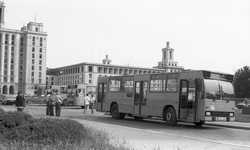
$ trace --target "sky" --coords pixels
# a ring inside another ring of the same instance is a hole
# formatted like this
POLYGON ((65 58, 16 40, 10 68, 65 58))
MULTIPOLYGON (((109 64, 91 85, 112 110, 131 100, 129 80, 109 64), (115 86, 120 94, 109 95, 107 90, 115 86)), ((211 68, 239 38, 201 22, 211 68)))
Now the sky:
POLYGON ((146 67, 151 67, 156 66, 161 59, 161 49, 166 46, 166 41, 170 41, 170 46, 175 49, 174 56, 175 61, 186 69, 200 69, 211 70, 229 73, 233 73, 238 69, 246 65, 250 65, 250 0, 5 0, 6 5, 5 26, 9 28, 20 29, 21 26, 35 20, 44 24, 44 30, 48 33, 47 54, 47 66, 51 68, 85 62, 100 63, 107 53, 112 60, 112 64, 119 65, 146 67))

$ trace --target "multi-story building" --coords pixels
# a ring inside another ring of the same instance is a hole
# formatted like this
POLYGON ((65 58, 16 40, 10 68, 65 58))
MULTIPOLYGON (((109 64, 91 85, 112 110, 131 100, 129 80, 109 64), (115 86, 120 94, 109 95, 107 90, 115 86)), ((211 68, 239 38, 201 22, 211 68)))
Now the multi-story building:
POLYGON ((184 68, 180 66, 178 66, 178 62, 176 61, 174 61, 174 49, 170 47, 170 45, 168 41, 166 44, 166 47, 162 49, 162 61, 158 62, 158 66, 154 67, 155 68, 163 69, 167 72, 179 72, 184 70, 184 68))
POLYGON ((95 93, 96 88, 97 84, 97 79, 99 76, 130 75, 138 74, 157 73, 164 72, 165 70, 164 69, 150 68, 135 67, 127 66, 116 65, 112 65, 110 60, 106 54, 106 59, 103 59, 102 63, 89 63, 85 62, 78 64, 51 69, 47 69, 47 85, 48 89, 55 89, 60 92, 63 93, 67 92, 67 93, 72 91, 80 93, 95 93))
POLYGON ((78 64, 51 69, 47 69, 47 81, 46 85, 48 90, 55 90, 64 93, 74 92, 81 93, 95 93, 96 88, 97 84, 97 78, 100 76, 128 75, 141 74, 153 73, 168 72, 179 72, 183 70, 183 67, 176 65, 178 64, 174 59, 174 49, 170 48, 168 41, 166 48, 162 48, 162 60, 157 67, 150 68, 136 67, 116 65, 111 65, 111 61, 106 54, 106 59, 103 59, 102 63, 85 63, 85 62, 78 64))
POLYGON ((45 88, 46 82, 46 49, 47 33, 43 31, 43 23, 30 22, 19 30, 5 28, 4 24, 5 8, 4 3, 0 1, 0 94, 9 94, 11 95, 15 94, 19 91, 25 94, 30 95, 35 94, 45 88))

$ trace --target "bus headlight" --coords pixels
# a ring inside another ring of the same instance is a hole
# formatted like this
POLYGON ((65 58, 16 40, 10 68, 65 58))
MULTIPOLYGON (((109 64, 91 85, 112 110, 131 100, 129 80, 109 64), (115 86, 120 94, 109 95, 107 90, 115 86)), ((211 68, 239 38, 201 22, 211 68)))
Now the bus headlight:
POLYGON ((205 114, 206 116, 210 116, 211 114, 211 112, 206 112, 205 114))
POLYGON ((232 113, 229 113, 229 116, 232 117, 234 116, 234 113, 230 112, 232 113))

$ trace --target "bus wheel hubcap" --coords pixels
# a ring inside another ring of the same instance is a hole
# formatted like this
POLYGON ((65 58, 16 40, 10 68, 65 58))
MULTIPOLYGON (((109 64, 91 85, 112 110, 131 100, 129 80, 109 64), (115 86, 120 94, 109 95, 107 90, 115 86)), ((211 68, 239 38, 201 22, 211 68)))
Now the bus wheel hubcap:
POLYGON ((166 115, 166 120, 170 120, 171 118, 171 113, 169 111, 166 115))

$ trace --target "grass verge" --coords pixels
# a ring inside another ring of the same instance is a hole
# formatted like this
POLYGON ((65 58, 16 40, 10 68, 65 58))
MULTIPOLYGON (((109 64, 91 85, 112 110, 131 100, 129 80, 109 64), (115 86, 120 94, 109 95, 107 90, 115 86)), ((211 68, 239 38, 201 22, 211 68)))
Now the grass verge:
POLYGON ((83 125, 75 121, 67 119, 63 119, 45 118, 35 119, 28 114, 21 112, 4 112, 4 111, 0 113, 0 149, 7 150, 129 150, 122 144, 112 145, 108 136, 103 132, 94 130, 94 129, 84 127, 83 125))

